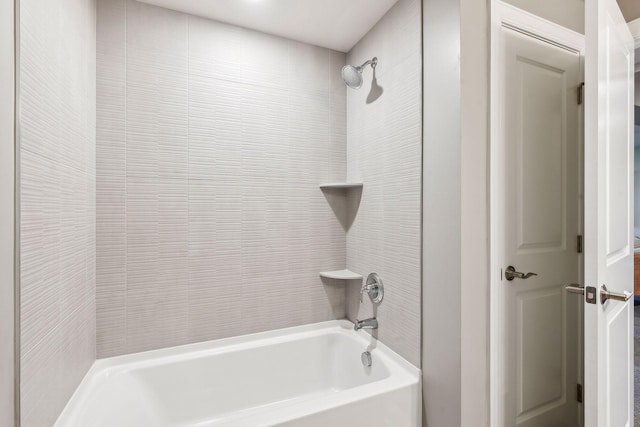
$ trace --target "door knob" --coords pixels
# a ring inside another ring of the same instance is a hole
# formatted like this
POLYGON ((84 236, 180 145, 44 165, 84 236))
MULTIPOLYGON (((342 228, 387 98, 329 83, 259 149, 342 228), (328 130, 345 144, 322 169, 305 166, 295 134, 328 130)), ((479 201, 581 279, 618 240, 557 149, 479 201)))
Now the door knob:
POLYGON ((571 293, 582 295, 586 295, 585 302, 591 304, 597 304, 597 288, 589 286, 585 287, 581 285, 571 283, 573 284, 565 285, 565 290, 571 293))
POLYGON ((625 302, 629 300, 633 295, 632 293, 625 291, 622 293, 608 291, 607 287, 603 284, 600 291, 600 297, 601 303, 603 306, 608 299, 625 302))
POLYGON ((523 279, 527 279, 532 276, 537 276, 537 274, 532 272, 526 273, 527 274, 520 272, 516 271, 514 267, 512 266, 508 266, 505 271, 505 277, 508 281, 512 281, 515 278, 523 279))
POLYGON ((576 294, 584 295, 585 291, 585 289, 583 286, 575 284, 569 284, 571 285, 566 285, 565 288, 568 292, 576 294))

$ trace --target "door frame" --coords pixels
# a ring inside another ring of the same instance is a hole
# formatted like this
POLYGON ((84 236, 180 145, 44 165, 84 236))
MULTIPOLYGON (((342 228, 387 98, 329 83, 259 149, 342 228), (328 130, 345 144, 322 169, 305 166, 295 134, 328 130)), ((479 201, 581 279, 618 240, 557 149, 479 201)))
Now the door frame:
MULTIPOLYGON (((500 185, 494 164, 499 166, 502 154, 497 138, 501 124, 500 113, 499 91, 501 78, 499 71, 501 66, 500 61, 501 28, 506 27, 530 34, 545 41, 564 46, 580 53, 582 72, 584 76, 584 62, 585 40, 583 35, 498 0, 492 0, 490 15, 490 94, 489 181, 489 269, 490 331, 489 353, 490 389, 490 427, 508 427, 501 424, 501 416, 504 412, 504 401, 501 397, 504 377, 502 367, 505 340, 502 315, 503 309, 497 290, 501 283, 501 262, 503 258, 501 243, 503 235, 503 231, 495 214, 501 201, 500 185)), ((579 164, 579 192, 583 189, 582 157, 584 141, 583 118, 580 113, 579 122, 579 150, 581 158, 579 164)), ((579 225, 582 230, 583 213, 579 219, 579 225)), ((577 369, 582 370, 582 359, 577 369)), ((580 275, 582 275, 582 265, 580 265, 580 275)))

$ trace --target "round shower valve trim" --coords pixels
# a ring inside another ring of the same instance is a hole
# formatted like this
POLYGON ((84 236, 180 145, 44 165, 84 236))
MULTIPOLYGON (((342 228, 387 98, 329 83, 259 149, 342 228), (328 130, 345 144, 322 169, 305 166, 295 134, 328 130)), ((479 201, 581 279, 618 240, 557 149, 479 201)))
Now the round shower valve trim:
POLYGON ((360 297, 362 303, 362 297, 364 292, 366 292, 373 303, 377 304, 381 303, 384 297, 384 288, 383 283, 381 277, 375 272, 371 273, 367 276, 366 283, 361 287, 360 297))

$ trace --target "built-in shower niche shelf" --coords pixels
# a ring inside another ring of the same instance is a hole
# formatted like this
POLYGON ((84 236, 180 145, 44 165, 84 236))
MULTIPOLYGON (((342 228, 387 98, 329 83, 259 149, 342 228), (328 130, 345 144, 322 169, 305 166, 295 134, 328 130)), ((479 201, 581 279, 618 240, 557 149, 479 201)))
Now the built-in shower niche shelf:
POLYGON ((363 182, 333 182, 331 183, 324 183, 319 185, 320 189, 340 223, 345 231, 349 230, 357 214, 363 190, 363 182))
POLYGON ((320 276, 325 278, 341 280, 362 280, 363 276, 359 274, 353 272, 347 269, 342 270, 330 271, 320 272, 320 276))
POLYGON ((360 182, 351 182, 353 183, 345 182, 336 182, 332 183, 323 183, 318 186, 322 189, 343 189, 362 188, 364 183, 360 182))

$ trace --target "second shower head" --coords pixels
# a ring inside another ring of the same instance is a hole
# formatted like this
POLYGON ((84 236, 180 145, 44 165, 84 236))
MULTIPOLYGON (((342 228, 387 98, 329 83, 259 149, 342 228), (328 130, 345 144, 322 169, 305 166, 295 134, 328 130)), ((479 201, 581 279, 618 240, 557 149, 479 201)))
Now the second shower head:
POLYGON ((358 67, 350 65, 345 65, 342 69, 342 76, 343 80, 347 86, 354 89, 358 89, 362 86, 363 80, 362 71, 367 65, 371 65, 372 68, 375 69, 378 59, 375 57, 358 67))

